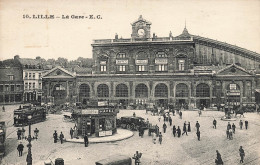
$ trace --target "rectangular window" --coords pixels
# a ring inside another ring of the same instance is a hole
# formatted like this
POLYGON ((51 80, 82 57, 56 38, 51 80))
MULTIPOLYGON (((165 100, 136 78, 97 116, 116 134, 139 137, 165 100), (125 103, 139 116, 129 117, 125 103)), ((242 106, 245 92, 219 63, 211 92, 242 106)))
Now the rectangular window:
POLYGON ((138 71, 142 72, 147 71, 147 65, 138 65, 137 67, 137 71, 138 71))
POLYGON ((31 79, 31 73, 29 73, 29 79, 31 79))
POLYGON ((28 77, 28 72, 24 72, 25 75, 24 76, 25 79, 29 78, 28 77))
POLYGON ((126 70, 126 66, 124 65, 119 65, 121 66, 117 66, 119 67, 119 71, 121 72, 125 72, 126 70))
POLYGON ((17 85, 16 88, 17 91, 20 91, 20 85, 17 85))
POLYGON ((33 89, 35 89, 35 83, 33 83, 33 89))
POLYGON ((185 65, 185 60, 180 60, 178 61, 179 65, 179 70, 182 71, 186 68, 184 67, 185 65))
POLYGON ((160 65, 156 65, 156 71, 167 71, 168 69, 168 65, 166 64, 158 64, 160 65))
POLYGON ((33 73, 33 79, 35 79, 35 73, 33 73))
POLYGON ((0 92, 3 92, 3 85, 0 85, 0 92))
POLYGON ((10 81, 14 80, 14 75, 9 75, 9 79, 10 81))
POLYGON ((28 83, 25 83, 25 89, 28 89, 28 83))
POLYGON ((29 83, 29 91, 31 88, 31 83, 29 83))
POLYGON ((9 85, 5 85, 5 91, 9 91, 9 85))
POLYGON ((41 88, 41 83, 39 83, 39 87, 37 88, 41 89, 42 87, 41 88))
POLYGON ((41 79, 41 73, 39 73, 39 79, 41 79))
POLYGON ((15 87, 14 89, 14 85, 11 85, 11 91, 14 91, 15 87))
POLYGON ((101 72, 106 72, 106 65, 101 65, 101 70, 100 68, 101 72))

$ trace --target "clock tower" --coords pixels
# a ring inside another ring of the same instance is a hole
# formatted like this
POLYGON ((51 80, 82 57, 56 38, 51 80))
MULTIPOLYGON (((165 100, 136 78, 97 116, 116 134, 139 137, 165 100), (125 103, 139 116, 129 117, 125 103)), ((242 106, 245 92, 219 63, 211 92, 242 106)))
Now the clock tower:
POLYGON ((140 16, 137 21, 136 21, 131 24, 132 26, 132 32, 131 37, 135 39, 141 39, 150 38, 150 27, 151 23, 142 18, 142 15, 140 15, 140 16))

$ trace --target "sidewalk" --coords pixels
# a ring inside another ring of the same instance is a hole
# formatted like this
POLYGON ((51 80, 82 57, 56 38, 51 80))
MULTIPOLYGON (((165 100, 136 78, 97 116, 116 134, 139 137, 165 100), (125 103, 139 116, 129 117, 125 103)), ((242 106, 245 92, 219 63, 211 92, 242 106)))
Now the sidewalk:
MULTIPOLYGON (((94 137, 88 138, 90 144, 91 143, 102 143, 118 141, 126 139, 131 137, 135 134, 133 132, 125 129, 117 129, 117 133, 111 136, 101 137, 94 137)), ((84 139, 82 138, 78 139, 74 138, 72 139, 68 139, 64 140, 67 142, 78 143, 84 143, 84 139)))

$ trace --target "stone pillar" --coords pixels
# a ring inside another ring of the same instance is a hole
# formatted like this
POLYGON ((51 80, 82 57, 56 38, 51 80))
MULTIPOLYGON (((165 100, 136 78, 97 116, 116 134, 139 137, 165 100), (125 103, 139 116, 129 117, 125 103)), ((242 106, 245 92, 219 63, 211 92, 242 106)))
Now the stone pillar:
POLYGON ((133 81, 129 81, 129 99, 130 97, 129 103, 133 103, 134 94, 133 89, 134 91, 133 86, 133 81))
POLYGON ((111 92, 110 97, 112 101, 114 100, 115 92, 113 84, 114 86, 114 84, 111 80, 110 84, 111 90, 110 89, 111 92))
POLYGON ((94 84, 96 83, 92 82, 91 82, 92 96, 92 98, 95 98, 96 96, 95 89, 95 85, 94 84))

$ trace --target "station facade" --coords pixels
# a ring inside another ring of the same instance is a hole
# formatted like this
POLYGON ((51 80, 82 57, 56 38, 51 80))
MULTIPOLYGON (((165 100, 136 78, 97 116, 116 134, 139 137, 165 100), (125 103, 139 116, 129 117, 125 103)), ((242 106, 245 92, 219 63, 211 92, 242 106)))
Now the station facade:
MULTIPOLYGON (((160 106, 166 106, 167 104, 182 105, 186 105, 186 107, 198 107, 202 105, 209 107, 215 106, 219 104, 232 104, 241 105, 242 103, 253 102, 259 103, 260 75, 260 54, 232 45, 218 41, 189 34, 186 26, 180 36, 173 37, 171 31, 168 37, 158 37, 154 34, 150 35, 151 23, 140 16, 138 20, 132 23, 132 31, 131 38, 126 39, 118 38, 117 33, 113 39, 94 40, 92 45, 93 49, 93 58, 95 62, 91 74, 77 73, 71 73, 72 88, 67 85, 64 85, 70 89, 65 89, 67 100, 72 100, 67 98, 74 98, 73 100, 85 104, 91 100, 107 100, 127 106, 130 105, 142 105, 152 102, 160 106)), ((58 82, 55 77, 49 78, 48 74, 62 70, 61 68, 55 68, 43 77, 43 84, 60 83, 62 78, 69 78, 60 76, 58 82)), ((44 92, 46 97, 55 97, 54 92, 54 85, 49 86, 47 85, 44 92)))

